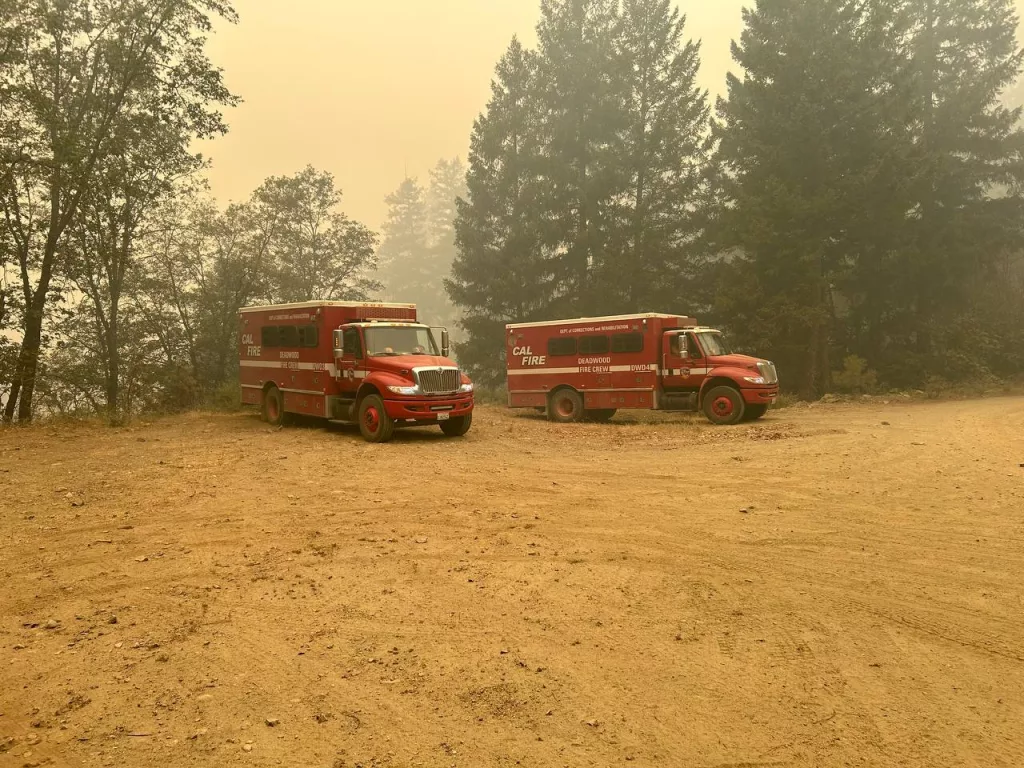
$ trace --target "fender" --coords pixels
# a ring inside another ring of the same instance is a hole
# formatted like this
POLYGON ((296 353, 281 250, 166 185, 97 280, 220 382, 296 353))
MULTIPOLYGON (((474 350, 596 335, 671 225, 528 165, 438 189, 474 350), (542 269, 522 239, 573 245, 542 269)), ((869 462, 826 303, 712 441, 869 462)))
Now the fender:
POLYGON ((702 403, 706 391, 712 387, 727 383, 738 389, 748 389, 758 386, 742 381, 745 376, 759 376, 759 371, 732 365, 714 367, 709 371, 700 389, 698 397, 698 405, 702 403))
POLYGON ((357 394, 357 401, 363 398, 367 393, 371 393, 375 390, 385 397, 389 394, 387 388, 389 386, 413 386, 415 383, 411 376, 407 378, 391 372, 385 371, 370 371, 358 389, 357 394))

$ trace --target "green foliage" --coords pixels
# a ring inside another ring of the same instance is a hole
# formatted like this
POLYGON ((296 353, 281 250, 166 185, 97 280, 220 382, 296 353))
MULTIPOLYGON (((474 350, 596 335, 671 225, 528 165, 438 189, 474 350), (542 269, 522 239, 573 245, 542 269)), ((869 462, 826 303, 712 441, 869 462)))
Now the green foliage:
POLYGON ((220 385, 211 393, 208 402, 208 406, 216 410, 227 411, 237 411, 241 409, 241 405, 240 388, 238 380, 225 381, 220 385))
POLYGON ((460 363, 481 386, 494 386, 504 378, 504 323, 540 318, 550 300, 553 283, 548 260, 550 250, 543 244, 540 199, 538 124, 539 118, 536 98, 536 57, 514 38, 498 65, 487 110, 474 124, 467 178, 468 199, 459 199, 455 228, 458 253, 452 265, 451 278, 444 283, 453 303, 463 311, 461 325, 467 338, 455 347, 460 363))
POLYGON ((867 367, 867 361, 855 355, 848 355, 843 362, 843 370, 832 373, 832 383, 836 391, 851 394, 869 394, 875 391, 878 385, 877 373, 867 367))
MULTIPOLYGON (((129 226, 122 203, 151 198, 168 184, 167 172, 193 162, 187 148, 196 139, 213 137, 227 130, 219 107, 238 101, 224 86, 221 72, 210 63, 203 50, 214 17, 234 21, 235 13, 227 0, 126 0, 114 3, 98 0, 39 0, 35 2, 5 3, 0 21, 0 168, 0 224, 5 263, 11 250, 21 275, 22 301, 19 356, 7 396, 4 419, 30 420, 46 321, 50 318, 55 294, 68 287, 67 240, 72 227, 100 211, 109 222, 117 219, 120 230, 129 226)), ((110 282, 117 283, 124 271, 118 267, 110 282)), ((102 287, 109 300, 117 287, 102 287)), ((92 299, 97 310, 100 305, 98 289, 92 299)))
POLYGON ((379 250, 380 272, 385 289, 385 296, 391 300, 416 303, 422 320, 435 325, 454 326, 457 314, 444 290, 444 280, 450 272, 455 253, 455 212, 458 199, 465 194, 466 168, 459 158, 439 161, 431 171, 429 187, 425 190, 416 179, 406 178, 394 192, 387 197, 388 219, 383 228, 384 237, 379 250))
POLYGON ((471 142, 467 198, 460 202, 456 223, 457 254, 447 286, 450 297, 463 312, 462 324, 467 336, 459 351, 460 362, 485 382, 497 382, 503 377, 503 324, 578 315, 675 308, 694 272, 703 211, 708 195, 707 95, 696 86, 699 46, 684 39, 683 19, 667 0, 570 0, 542 2, 537 51, 528 51, 515 38, 498 64, 487 109, 475 122, 471 142))
POLYGON ((706 277, 715 284, 714 316, 742 341, 776 360, 784 379, 806 396, 827 391, 832 358, 854 354, 866 359, 888 386, 917 386, 930 375, 967 381, 1000 367, 1005 373, 1020 369, 1012 327, 986 308, 999 292, 1003 311, 1019 318, 1021 298, 1001 292, 988 276, 1003 254, 1020 254, 1024 139, 1017 124, 1020 112, 1004 108, 998 97, 1020 72, 1021 56, 1014 39, 1016 21, 1010 0, 881 0, 867 4, 850 0, 761 0, 745 13, 746 28, 734 53, 744 76, 730 76, 728 99, 720 101, 720 149, 726 205, 718 214, 714 245, 721 255, 706 277))
POLYGON ((246 213, 259 238, 269 264, 267 275, 270 302, 283 303, 314 300, 365 300, 382 286, 369 276, 376 265, 376 235, 362 224, 352 221, 339 208, 343 193, 335 188, 333 175, 308 167, 293 176, 267 178, 252 195, 246 213))

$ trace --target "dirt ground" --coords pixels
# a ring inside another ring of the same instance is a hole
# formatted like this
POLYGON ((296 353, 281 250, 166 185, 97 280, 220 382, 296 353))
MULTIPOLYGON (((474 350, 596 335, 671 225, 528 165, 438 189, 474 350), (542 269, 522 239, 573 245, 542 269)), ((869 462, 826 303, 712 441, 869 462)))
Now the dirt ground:
POLYGON ((537 417, 481 407, 469 436, 451 441, 435 429, 401 432, 391 445, 368 445, 355 432, 310 425, 273 430, 253 416, 198 414, 119 429, 55 425, 0 430, 0 766, 613 766, 943 766, 1024 766, 1024 399, 991 399, 964 403, 841 405, 783 409, 755 425, 715 429, 695 416, 619 417, 609 425, 551 425, 537 417))

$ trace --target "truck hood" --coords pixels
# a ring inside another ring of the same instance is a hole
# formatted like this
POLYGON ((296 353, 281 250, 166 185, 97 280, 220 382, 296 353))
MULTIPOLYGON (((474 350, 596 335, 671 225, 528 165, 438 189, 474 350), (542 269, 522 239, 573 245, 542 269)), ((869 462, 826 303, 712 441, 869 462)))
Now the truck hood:
POLYGON ((428 367, 458 367, 453 361, 445 357, 429 355, 402 355, 400 356, 379 356, 367 358, 366 368, 402 375, 407 378, 411 377, 413 368, 428 367))
POLYGON ((746 369, 757 370, 757 365, 762 359, 740 354, 730 354, 728 355, 709 356, 708 361, 712 368, 721 367, 734 367, 746 369))

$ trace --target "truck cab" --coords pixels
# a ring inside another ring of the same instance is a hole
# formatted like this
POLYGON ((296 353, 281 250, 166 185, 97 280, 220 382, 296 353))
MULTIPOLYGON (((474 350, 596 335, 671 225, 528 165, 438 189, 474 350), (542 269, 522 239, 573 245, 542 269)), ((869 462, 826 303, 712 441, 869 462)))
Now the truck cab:
POLYGON ((696 397, 696 405, 710 421, 720 424, 728 424, 760 418, 778 398, 778 377, 774 364, 759 358, 733 353, 721 332, 714 328, 694 326, 665 332, 662 341, 662 388, 669 399, 696 397))
POLYGON ((384 321, 350 322, 335 330, 333 337, 339 394, 337 406, 350 420, 358 423, 364 436, 371 441, 386 439, 395 427, 437 423, 446 435, 463 435, 470 428, 473 405, 473 384, 449 358, 448 331, 440 328, 440 345, 430 326, 412 322, 384 321))

